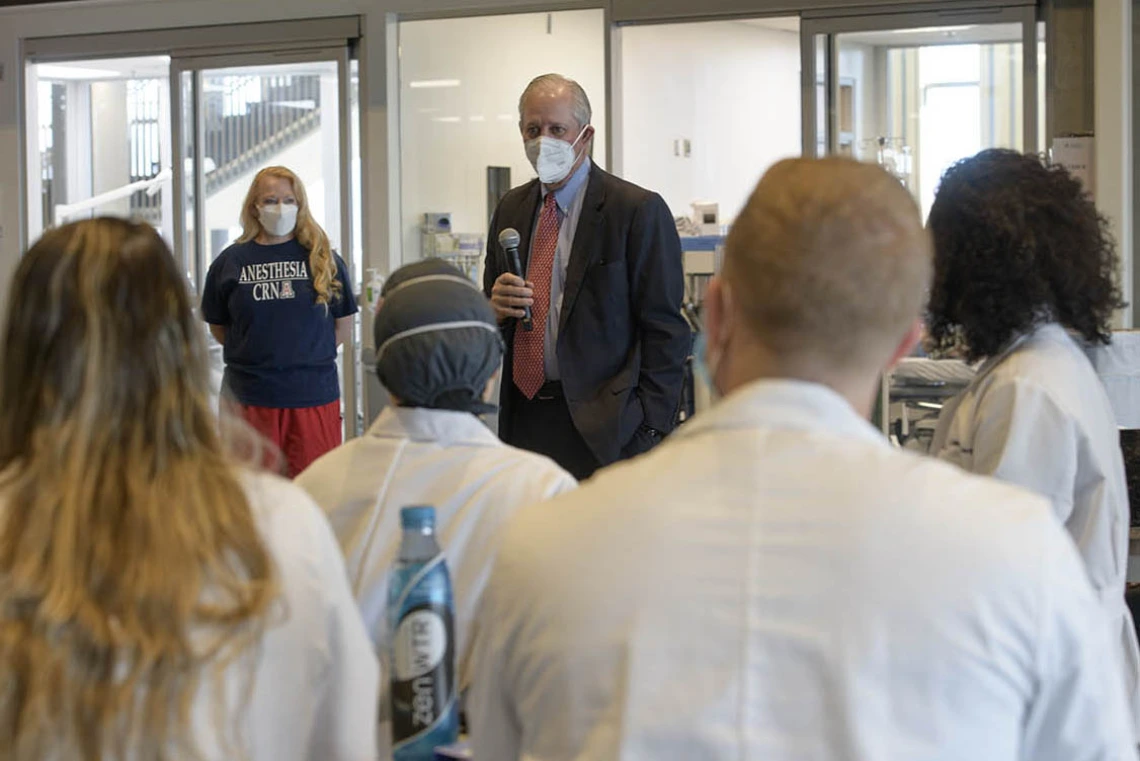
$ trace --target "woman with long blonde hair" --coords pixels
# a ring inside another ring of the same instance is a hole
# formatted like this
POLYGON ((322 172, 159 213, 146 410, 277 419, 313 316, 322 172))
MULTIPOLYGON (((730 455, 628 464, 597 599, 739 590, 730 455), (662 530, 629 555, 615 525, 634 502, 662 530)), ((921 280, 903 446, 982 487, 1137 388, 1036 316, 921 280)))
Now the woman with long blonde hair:
POLYGON ((276 165, 259 171, 251 184, 241 210, 242 236, 218 256, 208 271, 202 299, 202 313, 213 335, 224 347, 225 370, 224 391, 242 416, 283 454, 289 478, 295 476, 318 457, 342 443, 339 384, 336 363, 337 346, 349 339, 353 316, 358 310, 344 261, 331 250, 328 236, 313 218, 302 181, 291 170, 276 165))
POLYGON ((329 527, 316 505, 296 486, 269 474, 239 468, 223 450, 209 398, 205 340, 178 267, 160 237, 149 226, 98 218, 49 231, 22 259, 9 292, 6 325, 0 339, 0 713, 0 757, 14 761, 119 759, 366 760, 373 754, 378 670, 329 527))

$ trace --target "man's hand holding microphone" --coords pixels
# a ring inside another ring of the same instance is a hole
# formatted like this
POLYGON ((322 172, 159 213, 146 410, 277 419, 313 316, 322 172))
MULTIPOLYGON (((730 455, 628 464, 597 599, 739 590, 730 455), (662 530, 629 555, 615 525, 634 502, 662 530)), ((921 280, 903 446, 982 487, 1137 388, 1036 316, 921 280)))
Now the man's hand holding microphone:
POLYGON ((498 323, 502 326, 508 319, 519 319, 524 330, 532 330, 531 309, 533 302, 533 284, 523 279, 518 251, 520 239, 519 233, 514 228, 506 228, 500 234, 498 240, 505 256, 508 270, 499 276, 492 287, 491 301, 498 323))
POLYGON ((524 319, 529 313, 529 309, 533 304, 533 292, 532 285, 519 276, 508 272, 500 275, 493 286, 491 300, 498 321, 500 325, 504 323, 509 319, 524 319))

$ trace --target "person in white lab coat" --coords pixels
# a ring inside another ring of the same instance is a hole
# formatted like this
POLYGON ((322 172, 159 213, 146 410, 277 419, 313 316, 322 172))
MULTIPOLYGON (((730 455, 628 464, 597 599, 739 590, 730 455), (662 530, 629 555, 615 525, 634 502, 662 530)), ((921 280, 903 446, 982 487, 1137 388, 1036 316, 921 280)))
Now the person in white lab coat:
POLYGON ((153 227, 107 218, 74 223, 48 232, 22 258, 10 288, 0 376, 0 610, 0 756, 10 761, 192 758, 204 761, 371 761, 375 755, 374 719, 378 694, 379 668, 348 586, 344 563, 326 519, 305 492, 281 478, 241 467, 224 452, 209 398, 207 348, 179 267, 153 227))
MULTIPOLYGON (((386 616, 388 574, 396 559, 401 533, 398 513, 403 506, 430 505, 436 509, 437 531, 451 574, 456 608, 456 634, 461 688, 465 687, 471 627, 492 563, 502 523, 521 507, 553 497, 577 486, 574 478, 548 458, 505 445, 476 415, 495 409, 485 402, 502 357, 502 342, 491 307, 480 291, 457 269, 437 258, 401 267, 385 284, 374 326, 378 374, 395 402, 380 414, 367 433, 320 458, 296 480, 325 509, 347 559, 351 583, 374 644, 383 659, 387 656, 388 634, 386 616)), ((389 738, 381 732, 381 747, 389 738)))
POLYGON ((1140 739, 1140 660, 1135 629, 1125 599, 1130 513, 1119 431, 1107 394, 1081 344, 1108 344, 1114 312, 1122 304, 1116 281, 1118 259, 1107 224, 1080 183, 1061 167, 1046 167, 1038 157, 992 149, 959 163, 945 174, 927 222, 935 245, 935 274, 930 303, 930 335, 937 344, 959 346, 971 361, 982 362, 974 381, 942 410, 931 451, 971 472, 988 475, 1031 489, 1049 499, 1057 516, 1074 540, 1115 638, 1118 669, 1131 699, 1133 721, 1140 739))
POLYGON ((899 183, 879 167, 829 158, 780 162, 767 173, 731 228, 722 272, 706 296, 707 364, 714 387, 727 395, 647 456, 612 468, 541 510, 523 510, 509 526, 479 614, 470 710, 475 759, 556 761, 725 761, 748 758, 770 761, 1003 761, 1137 758, 1104 624, 1076 551, 1040 496, 893 448, 867 421, 883 370, 915 346, 932 253, 915 203, 899 183))

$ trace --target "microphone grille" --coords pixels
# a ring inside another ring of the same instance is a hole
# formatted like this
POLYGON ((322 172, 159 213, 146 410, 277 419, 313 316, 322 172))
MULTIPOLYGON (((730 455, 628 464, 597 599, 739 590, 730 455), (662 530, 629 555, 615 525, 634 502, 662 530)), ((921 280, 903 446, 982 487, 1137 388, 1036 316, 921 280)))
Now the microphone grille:
POLYGON ((498 241, 500 246, 505 249, 517 248, 520 243, 520 236, 517 230, 513 228, 506 228, 501 231, 498 237, 498 241))

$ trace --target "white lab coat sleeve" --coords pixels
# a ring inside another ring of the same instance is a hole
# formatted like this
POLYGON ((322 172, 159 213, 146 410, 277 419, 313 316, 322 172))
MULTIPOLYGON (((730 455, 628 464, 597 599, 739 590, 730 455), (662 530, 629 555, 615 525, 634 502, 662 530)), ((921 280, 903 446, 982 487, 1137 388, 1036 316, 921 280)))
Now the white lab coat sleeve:
POLYGON ((576 479, 568 473, 560 470, 558 474, 554 477, 546 495, 544 499, 549 500, 575 489, 579 486, 576 479))
POLYGON ((326 514, 331 507, 338 504, 340 497, 339 490, 340 482, 334 482, 326 472, 327 468, 318 460, 296 476, 293 482, 307 493, 326 514))
POLYGON ((322 687, 323 694, 318 698, 312 758, 316 761, 372 761, 377 757, 376 740, 380 676, 380 668, 355 601, 349 588, 343 557, 327 522, 320 513, 314 513, 313 534, 317 542, 320 561, 322 591, 326 602, 326 643, 329 665, 322 687))
POLYGON ((1027 379, 1015 379, 998 381, 983 393, 974 410, 970 423, 972 430, 972 451, 960 452, 961 462, 970 471, 1024 487, 1050 500, 1054 513, 1061 523, 1066 523, 1072 512, 1078 453, 1077 433, 1073 419, 1057 405, 1045 390, 1027 379))
POLYGON ((510 659, 518 653, 508 643, 513 639, 509 611, 510 594, 507 588, 507 580, 500 563, 496 563, 491 579, 484 593, 482 604, 475 624, 472 663, 473 678, 466 705, 474 758, 500 761, 517 761, 521 750, 521 729, 511 692, 510 659))
POLYGON ((335 450, 318 459, 294 479, 294 483, 308 493, 325 514, 337 537, 341 540, 350 535, 357 517, 356 511, 346 506, 347 498, 347 485, 352 482, 352 473, 347 470, 346 463, 350 461, 342 451, 335 450))
POLYGON ((1037 658, 1038 688, 1027 717, 1023 758, 1036 761, 1137 761, 1137 752, 1122 681, 1103 614, 1071 541, 1060 526, 1043 524, 1044 542, 1037 658))

